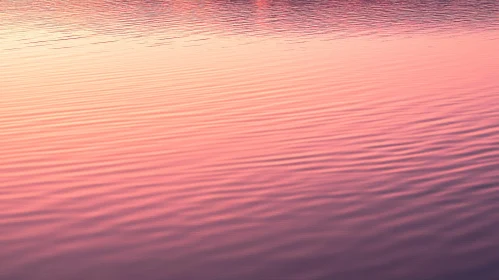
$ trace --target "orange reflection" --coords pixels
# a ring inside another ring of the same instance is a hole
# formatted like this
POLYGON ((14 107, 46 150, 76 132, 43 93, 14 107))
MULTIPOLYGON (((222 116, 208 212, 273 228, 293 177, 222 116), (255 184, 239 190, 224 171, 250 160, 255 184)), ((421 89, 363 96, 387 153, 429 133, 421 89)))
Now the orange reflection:
POLYGON ((259 9, 263 9, 268 7, 269 4, 267 0, 256 0, 256 5, 259 9))

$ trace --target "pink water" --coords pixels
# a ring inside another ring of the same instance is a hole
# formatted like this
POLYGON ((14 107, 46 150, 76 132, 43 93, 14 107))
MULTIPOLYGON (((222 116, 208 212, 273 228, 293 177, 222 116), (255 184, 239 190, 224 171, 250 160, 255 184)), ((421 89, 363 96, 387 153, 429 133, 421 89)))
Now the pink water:
POLYGON ((172 0, 52 0, 0 0, 0 279, 186 279, 370 279, 499 279, 499 240, 499 2, 482 0, 377 1, 217 0, 202 1, 172 0))

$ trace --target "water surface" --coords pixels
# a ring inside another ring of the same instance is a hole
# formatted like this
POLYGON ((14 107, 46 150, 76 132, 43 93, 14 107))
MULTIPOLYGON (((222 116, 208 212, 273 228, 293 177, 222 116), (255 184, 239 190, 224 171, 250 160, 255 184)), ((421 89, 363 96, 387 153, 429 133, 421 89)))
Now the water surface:
POLYGON ((187 279, 375 279, 499 279, 499 2, 492 0, 367 1, 227 0, 186 1, 182 0, 0 0, 0 249, 0 279, 187 279))

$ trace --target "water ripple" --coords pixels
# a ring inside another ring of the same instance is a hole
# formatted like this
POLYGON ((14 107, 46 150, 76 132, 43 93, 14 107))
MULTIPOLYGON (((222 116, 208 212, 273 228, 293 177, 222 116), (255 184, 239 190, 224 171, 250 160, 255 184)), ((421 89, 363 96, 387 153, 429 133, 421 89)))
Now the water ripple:
POLYGON ((292 0, 182 1, 98 1, 23 0, 0 2, 0 248, 0 279, 435 279, 498 279, 499 239, 499 110, 498 1, 296 1, 292 0))

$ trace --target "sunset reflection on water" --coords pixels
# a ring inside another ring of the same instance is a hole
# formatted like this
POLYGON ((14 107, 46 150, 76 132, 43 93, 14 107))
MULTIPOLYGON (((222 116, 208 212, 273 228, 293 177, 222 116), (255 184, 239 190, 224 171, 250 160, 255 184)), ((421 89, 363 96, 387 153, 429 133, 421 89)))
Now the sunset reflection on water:
POLYGON ((294 0, 182 1, 99 1, 0 1, 0 248, 0 279, 341 279, 498 279, 499 217, 499 30, 497 1, 298 1, 294 0))

